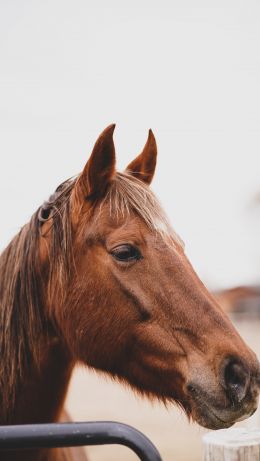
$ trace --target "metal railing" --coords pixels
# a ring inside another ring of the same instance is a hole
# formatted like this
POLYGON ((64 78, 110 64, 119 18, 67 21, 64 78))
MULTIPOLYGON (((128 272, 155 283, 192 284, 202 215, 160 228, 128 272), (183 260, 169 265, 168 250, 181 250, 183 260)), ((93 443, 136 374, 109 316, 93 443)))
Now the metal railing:
POLYGON ((153 444, 144 434, 132 427, 122 423, 112 422, 81 422, 79 423, 62 423, 0 426, 0 450, 20 450, 40 448, 53 448, 79 446, 102 445, 107 445, 116 444, 123 445, 134 451, 141 461, 162 461, 159 452, 153 444))

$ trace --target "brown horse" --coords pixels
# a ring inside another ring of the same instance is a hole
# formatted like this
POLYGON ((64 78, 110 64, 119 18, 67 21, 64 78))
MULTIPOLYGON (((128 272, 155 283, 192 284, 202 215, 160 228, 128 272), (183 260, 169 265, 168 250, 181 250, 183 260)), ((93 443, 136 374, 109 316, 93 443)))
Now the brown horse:
MULTIPOLYGON (((196 275, 185 255, 182 242, 171 228, 158 202, 149 188, 155 169, 157 152, 155 139, 151 131, 143 151, 128 167, 125 173, 116 173, 113 137, 114 124, 101 134, 83 171, 76 179, 67 181, 60 186, 52 197, 33 216, 2 254, 0 262, 0 336, 1 354, 0 377, 0 424, 11 424, 47 422, 60 420, 67 389, 73 368, 79 362, 112 375, 149 397, 179 404, 187 414, 203 426, 215 429, 229 427, 237 421, 252 414, 256 408, 259 389, 259 365, 254 354, 244 343, 224 313, 196 275)), ((66 450, 40 450, 26 453, 1 453, 1 460, 57 460, 80 459, 80 455, 66 450)))

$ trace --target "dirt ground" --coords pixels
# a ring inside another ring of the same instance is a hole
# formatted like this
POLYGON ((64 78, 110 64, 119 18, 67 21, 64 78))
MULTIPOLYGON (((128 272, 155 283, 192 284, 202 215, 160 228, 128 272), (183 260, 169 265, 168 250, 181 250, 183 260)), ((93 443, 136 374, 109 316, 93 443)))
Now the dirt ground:
MULTIPOLYGON (((67 407, 74 421, 91 421, 106 420, 123 422, 131 425, 140 430, 150 438, 157 447, 164 461, 202 461, 203 457, 202 442, 202 435, 207 431, 193 423, 189 423, 184 414, 173 406, 166 409, 163 405, 151 403, 137 396, 130 390, 107 378, 85 369, 77 369, 73 376, 67 400, 67 407)), ((124 447, 115 446, 91 447, 87 449, 90 461, 131 461, 137 458, 130 450, 124 447)), ((236 318, 235 323, 241 334, 260 358, 260 320, 236 318)), ((260 426, 260 410, 247 421, 238 424, 241 426, 260 426)))

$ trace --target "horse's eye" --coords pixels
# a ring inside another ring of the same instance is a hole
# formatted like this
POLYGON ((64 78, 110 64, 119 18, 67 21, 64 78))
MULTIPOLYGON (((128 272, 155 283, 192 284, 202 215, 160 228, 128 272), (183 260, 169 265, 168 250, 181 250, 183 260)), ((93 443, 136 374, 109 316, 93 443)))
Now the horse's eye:
POLYGON ((140 259, 142 257, 140 251, 135 247, 129 244, 123 244, 113 249, 111 252, 112 255, 116 260, 124 262, 128 262, 140 259))

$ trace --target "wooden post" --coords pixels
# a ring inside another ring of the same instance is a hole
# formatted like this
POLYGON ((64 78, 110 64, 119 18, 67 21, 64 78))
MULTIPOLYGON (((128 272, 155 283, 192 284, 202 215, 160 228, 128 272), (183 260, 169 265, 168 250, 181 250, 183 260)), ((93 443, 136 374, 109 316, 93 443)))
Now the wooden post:
POLYGON ((260 428, 243 428, 239 427, 239 428, 226 429, 208 433, 203 436, 204 452, 204 461, 260 461, 260 428))

